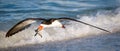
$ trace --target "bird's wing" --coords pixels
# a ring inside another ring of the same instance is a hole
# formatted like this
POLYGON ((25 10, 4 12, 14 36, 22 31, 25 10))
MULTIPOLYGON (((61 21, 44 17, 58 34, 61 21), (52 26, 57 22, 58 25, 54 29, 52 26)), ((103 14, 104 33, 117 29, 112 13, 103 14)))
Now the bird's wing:
POLYGON ((24 29, 29 27, 30 25, 38 20, 46 20, 42 18, 28 18, 26 19, 25 19, 19 22, 15 25, 7 32, 6 37, 12 36, 13 35, 19 32, 20 31, 24 30, 24 29))
POLYGON ((55 20, 70 20, 78 22, 83 24, 88 25, 95 28, 105 31, 111 33, 111 32, 107 30, 93 25, 86 23, 85 22, 74 19, 70 18, 58 18, 55 20))

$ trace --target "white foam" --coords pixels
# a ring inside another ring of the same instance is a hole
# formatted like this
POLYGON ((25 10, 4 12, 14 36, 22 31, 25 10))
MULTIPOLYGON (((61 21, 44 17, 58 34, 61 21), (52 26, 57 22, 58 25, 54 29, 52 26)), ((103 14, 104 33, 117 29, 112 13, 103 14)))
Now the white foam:
MULTIPOLYGON (((91 35, 95 35, 106 34, 110 34, 105 32, 92 27, 84 25, 84 24, 79 23, 70 21, 69 24, 70 25, 65 25, 66 27, 66 29, 58 28, 52 28, 46 29, 40 32, 43 36, 42 38, 38 35, 34 37, 35 32, 33 31, 36 29, 37 25, 34 25, 27 29, 12 36, 8 38, 5 38, 5 33, 7 32, 0 31, 0 36, 1 34, 0 38, 0 41, 1 45, 0 43, 0 48, 13 46, 20 46, 28 44, 33 44, 47 42, 52 41, 56 41, 61 40, 59 41, 70 39, 84 37, 91 35)), ((106 14, 108 15, 104 14, 101 14, 99 13, 94 16, 82 16, 81 18, 78 16, 80 19, 77 19, 83 21, 90 24, 103 28, 107 30, 108 30, 113 33, 118 32, 120 31, 120 19, 119 21, 120 17, 120 13, 118 11, 118 14, 112 15, 106 14)))

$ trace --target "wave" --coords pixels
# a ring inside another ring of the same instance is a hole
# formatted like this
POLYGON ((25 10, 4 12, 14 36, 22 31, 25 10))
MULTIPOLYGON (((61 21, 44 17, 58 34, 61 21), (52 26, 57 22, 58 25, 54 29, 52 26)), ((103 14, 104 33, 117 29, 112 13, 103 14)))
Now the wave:
POLYGON ((39 35, 35 36, 34 37, 35 32, 34 31, 38 25, 39 24, 35 24, 33 25, 29 28, 14 35, 8 38, 5 38, 5 33, 7 32, 3 31, 0 31, 0 48, 11 47, 16 46, 20 46, 30 44, 34 44, 39 43, 37 44, 41 43, 40 44, 45 42, 56 41, 62 41, 70 39, 85 37, 90 36, 105 34, 111 34, 117 32, 119 32, 120 30, 120 19, 119 21, 120 17, 120 13, 119 11, 120 9, 118 9, 114 12, 117 14, 113 14, 112 11, 98 12, 96 15, 92 16, 88 15, 90 16, 83 16, 77 15, 78 19, 76 20, 80 20, 87 23, 103 28, 108 30, 113 33, 108 33, 92 27, 79 23, 70 21, 69 20, 68 24, 64 25, 66 26, 66 29, 58 28, 49 28, 44 30, 40 32, 43 36, 42 39, 39 35))

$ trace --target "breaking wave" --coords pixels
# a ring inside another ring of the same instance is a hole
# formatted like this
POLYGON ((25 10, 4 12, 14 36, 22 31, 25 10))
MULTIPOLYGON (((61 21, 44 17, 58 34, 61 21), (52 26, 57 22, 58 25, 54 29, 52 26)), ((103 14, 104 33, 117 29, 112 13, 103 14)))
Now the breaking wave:
POLYGON ((120 9, 118 9, 115 11, 115 15, 114 13, 111 12, 113 11, 98 12, 96 15, 92 16, 94 15, 90 16, 91 15, 87 16, 86 15, 84 16, 77 15, 78 18, 80 18, 76 20, 80 20, 87 23, 103 28, 110 31, 111 32, 113 33, 108 33, 92 27, 79 23, 71 21, 67 22, 69 23, 65 25, 66 27, 65 29, 59 28, 49 28, 44 30, 40 32, 43 36, 42 39, 39 35, 35 36, 34 37, 35 32, 33 31, 37 28, 35 27, 39 25, 38 24, 34 24, 29 28, 14 35, 10 37, 6 38, 5 37, 5 33, 7 32, 3 31, 0 31, 0 44, 1 42, 0 47, 1 48, 16 46, 20 46, 30 44, 34 44, 38 43, 38 44, 46 42, 55 41, 62 41, 75 38, 79 38, 84 37, 97 35, 104 34, 111 34, 117 32, 119 32, 120 30, 120 19, 119 21, 120 17, 120 13, 119 11, 120 9))

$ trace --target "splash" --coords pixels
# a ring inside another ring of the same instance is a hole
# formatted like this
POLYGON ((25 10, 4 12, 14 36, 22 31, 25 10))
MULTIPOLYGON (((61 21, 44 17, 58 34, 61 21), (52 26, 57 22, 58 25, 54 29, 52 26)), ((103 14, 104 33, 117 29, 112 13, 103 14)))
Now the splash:
MULTIPOLYGON (((32 44, 41 43, 52 41, 61 41, 75 38, 86 37, 92 35, 108 34, 111 34, 106 32, 105 32, 95 28, 79 23, 71 21, 69 21, 68 24, 64 25, 66 26, 66 29, 58 28, 48 28, 40 32, 43 36, 42 39, 39 35, 35 36, 34 37, 35 31, 34 33, 35 28, 36 30, 37 24, 32 25, 31 27, 14 35, 8 38, 5 38, 5 33, 7 32, 1 31, 0 32, 0 37, 1 35, 0 40, 0 44, 1 42, 0 47, 1 48, 16 46, 20 46, 28 44, 32 44)), ((93 25, 103 28, 107 30, 108 30, 113 33, 118 32, 120 31, 120 20, 118 19, 120 19, 119 15, 120 17, 120 12, 117 12, 117 14, 111 14, 113 15, 109 14, 102 14, 99 12, 94 16, 82 16, 82 18, 79 14, 78 18, 81 18, 76 20, 80 20, 93 25)), ((106 13, 111 13, 109 12, 103 12, 106 13)))

